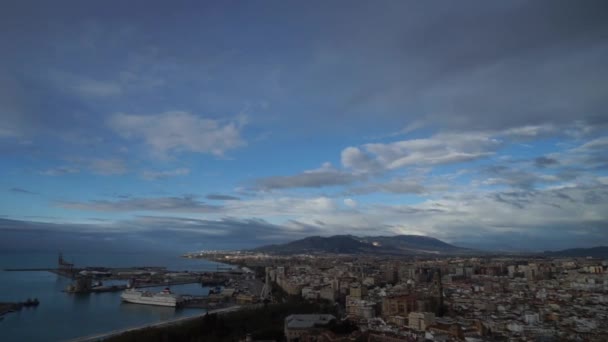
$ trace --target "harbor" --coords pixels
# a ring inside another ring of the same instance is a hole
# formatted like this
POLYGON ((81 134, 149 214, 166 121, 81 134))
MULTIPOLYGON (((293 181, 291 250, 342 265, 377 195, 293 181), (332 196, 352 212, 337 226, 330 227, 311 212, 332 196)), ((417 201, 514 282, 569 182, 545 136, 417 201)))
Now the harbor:
POLYGON ((152 253, 148 254, 114 254, 110 255, 70 254, 61 257, 75 264, 69 272, 58 267, 58 253, 23 254, 17 257, 0 254, 0 279, 3 289, 0 299, 1 303, 15 303, 24 301, 28 298, 38 298, 40 305, 6 313, 0 321, 0 335, 3 341, 45 340, 54 341, 66 340, 173 320, 200 315, 212 310, 221 310, 232 306, 259 301, 259 295, 252 293, 259 288, 248 280, 249 275, 226 265, 205 260, 181 258, 177 255, 152 253), (160 306, 126 303, 120 297, 130 280, 138 289, 156 293, 168 288, 185 299, 183 305, 174 308, 160 306), (91 286, 88 291, 70 293, 65 291, 79 280, 91 277, 91 286), (78 267, 81 263, 101 266, 86 266, 78 267), (137 264, 154 266, 132 266, 137 264), (35 325, 40 329, 30 329, 35 325), (70 329, 60 328, 70 325, 70 329))
POLYGON ((216 270, 209 272, 173 271, 161 266, 112 267, 75 267, 74 263, 65 260, 62 253, 58 253, 57 268, 5 268, 5 272, 50 272, 74 281, 65 288, 63 292, 83 294, 87 293, 116 292, 123 291, 129 288, 143 288, 192 284, 201 284, 201 286, 217 286, 226 284, 230 276, 239 276, 242 272, 236 268, 216 266, 216 270), (109 281, 112 285, 103 285, 109 281))

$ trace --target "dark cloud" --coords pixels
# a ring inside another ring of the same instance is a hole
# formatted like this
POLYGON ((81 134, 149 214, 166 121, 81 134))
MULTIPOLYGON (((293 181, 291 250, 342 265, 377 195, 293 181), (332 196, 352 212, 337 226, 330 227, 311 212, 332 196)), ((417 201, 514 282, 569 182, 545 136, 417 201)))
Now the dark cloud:
POLYGON ((448 212, 444 209, 440 208, 431 208, 425 209, 406 206, 394 206, 389 208, 389 211, 393 213, 400 214, 410 215, 423 214, 437 214, 444 213, 448 212))
POLYGON ((503 165, 495 165, 486 168, 485 173, 491 177, 485 181, 485 184, 490 185, 507 185, 516 188, 528 190, 534 189, 537 184, 555 182, 558 180, 555 176, 531 172, 526 170, 513 168, 503 165))
POLYGON ((324 231, 317 226, 302 224, 296 221, 296 227, 289 228, 283 225, 276 225, 268 222, 262 219, 252 218, 246 219, 226 217, 216 220, 197 219, 174 217, 142 216, 128 223, 135 225, 139 225, 144 229, 158 232, 165 231, 169 234, 173 234, 178 233, 185 236, 184 238, 196 236, 203 240, 230 241, 234 242, 239 240, 244 244, 248 244, 253 246, 270 242, 283 241, 287 241, 310 235, 320 234, 324 231))
POLYGON ((237 248, 251 248, 266 244, 284 242, 312 235, 320 235, 325 233, 320 227, 301 223, 297 221, 290 222, 291 228, 273 224, 261 219, 241 219, 225 217, 217 220, 194 219, 165 216, 140 216, 133 219, 111 223, 99 222, 88 224, 59 224, 8 219, 0 219, 0 233, 4 237, 0 242, 0 250, 44 250, 49 251, 66 250, 75 250, 84 251, 89 250, 104 251, 104 247, 114 251, 130 251, 149 250, 156 248, 166 251, 173 250, 174 254, 200 249, 237 248))
POLYGON ((24 194, 33 195, 38 194, 38 193, 30 191, 26 189, 18 187, 14 187, 9 189, 10 192, 18 194, 24 194))
POLYGON ((535 166, 541 168, 559 164, 558 160, 556 160, 556 159, 544 156, 540 156, 542 157, 537 157, 534 161, 535 166))
POLYGON ((423 181, 419 179, 393 179, 383 183, 380 182, 368 184, 350 189, 345 192, 346 195, 360 195, 380 192, 396 194, 425 194, 432 190, 423 184, 423 181))
MULTIPOLYGON (((573 230, 565 230, 564 227, 555 226, 551 228, 547 227, 539 232, 499 232, 483 231, 479 234, 470 234, 464 233, 451 242, 458 246, 490 251, 521 252, 541 252, 547 250, 557 250, 581 247, 584 248, 600 245, 607 242, 601 239, 602 235, 607 232, 593 232, 589 234, 582 234, 573 230), (559 231, 559 234, 551 233, 551 230, 555 231, 559 231)), ((455 229, 471 229, 471 227, 455 227, 455 229)), ((594 229, 587 226, 586 229, 592 230, 594 229)), ((579 229, 583 229, 582 225, 579 229)))
POLYGON ((535 193, 531 191, 519 191, 517 192, 501 192, 492 194, 491 198, 498 202, 508 204, 520 209, 525 209, 528 204, 532 203, 532 198, 535 193))
POLYGON ((240 198, 235 196, 228 195, 222 194, 208 194, 206 197, 207 199, 212 200, 229 201, 240 200, 240 198))
POLYGON ((328 165, 325 165, 319 169, 307 171, 299 174, 288 176, 276 176, 258 179, 255 182, 255 188, 265 190, 295 188, 317 188, 351 184, 363 178, 362 176, 340 171, 328 165))
POLYGON ((51 176, 59 176, 78 173, 80 172, 80 168, 70 167, 72 166, 68 166, 64 167, 59 167, 45 170, 38 172, 42 175, 51 176))
MULTIPOLYGON (((593 125, 606 124, 608 116, 605 110, 606 88, 597 91, 597 82, 606 77, 608 70, 603 62, 608 53, 608 47, 604 38, 608 32, 608 25, 601 14, 606 11, 606 2, 592 1, 578 6, 568 2, 541 2, 511 2, 507 4, 455 4, 439 9, 427 3, 420 5, 403 4, 415 18, 401 20, 410 24, 401 26, 391 21, 392 17, 382 17, 385 22, 379 24, 373 34, 390 25, 394 30, 385 37, 367 47, 369 52, 362 55, 369 59, 373 51, 390 51, 395 53, 383 66, 372 67, 375 74, 387 76, 381 79, 372 77, 355 96, 350 111, 369 105, 381 108, 373 113, 388 111, 387 105, 401 104, 403 108, 414 108, 419 119, 419 112, 429 113, 424 118, 432 124, 455 129, 500 129, 545 123, 566 124, 581 120, 593 125), (390 50, 390 42, 399 48, 390 50), (409 61, 405 65, 399 59, 409 61)), ((362 37, 353 37, 352 44, 361 44, 362 37)))
MULTIPOLYGON (((580 2, 556 1, 471 2, 450 4, 432 1, 372 4, 362 1, 291 5, 267 2, 258 16, 259 7, 252 4, 148 4, 143 12, 139 5, 123 6, 117 12, 112 5, 92 6, 70 2, 69 6, 40 5, 38 14, 18 2, 6 6, 0 17, 4 56, 0 89, 4 130, 17 134, 52 133, 76 141, 102 139, 98 123, 110 108, 108 95, 128 102, 131 94, 165 94, 180 100, 201 98, 199 89, 207 89, 201 73, 216 81, 211 99, 201 99, 215 112, 235 112, 244 95, 272 104, 277 113, 290 112, 288 116, 271 115, 285 126, 336 134, 336 126, 350 133, 362 131, 361 124, 373 124, 381 130, 416 121, 447 129, 499 129, 546 123, 565 125, 578 121, 597 127, 608 122, 606 107, 608 70, 604 61, 608 55, 606 13, 608 5, 600 0, 580 2), (56 58, 77 51, 80 65, 75 66, 56 58), (168 30, 157 25, 169 13, 179 21, 168 30), (173 90, 161 87, 173 81, 190 82, 195 86, 173 90), (185 37, 195 31, 206 44, 193 44, 185 37), (69 86, 57 87, 57 73, 69 86), (237 25, 253 28, 245 32, 232 30, 237 25), (266 38, 270 32, 276 36, 270 45, 266 38), (102 94, 101 101, 95 101, 91 93, 102 94), (50 77, 49 70, 60 70, 50 77), (224 41, 234 42, 227 48, 224 41)), ((151 107, 166 107, 164 96, 149 96, 151 107)), ((299 134, 288 128, 283 134, 299 134)))
POLYGON ((199 201, 193 195, 186 195, 179 197, 127 198, 115 201, 103 200, 95 200, 87 202, 58 202, 57 204, 64 208, 71 209, 97 211, 162 211, 185 212, 198 212, 202 213, 215 212, 220 212, 223 207, 216 205, 212 205, 199 201))

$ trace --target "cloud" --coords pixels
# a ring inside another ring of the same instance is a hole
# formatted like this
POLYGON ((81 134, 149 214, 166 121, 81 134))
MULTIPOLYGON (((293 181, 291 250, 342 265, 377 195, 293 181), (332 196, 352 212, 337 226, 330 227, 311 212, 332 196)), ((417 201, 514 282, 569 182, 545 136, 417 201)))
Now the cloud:
POLYGON ((544 168, 550 166, 560 164, 558 163, 560 162, 555 159, 549 157, 543 156, 539 157, 537 157, 534 161, 535 166, 539 168, 544 168))
POLYGON ((146 170, 141 173, 142 178, 149 180, 165 179, 170 177, 190 175, 190 168, 178 168, 178 169, 162 171, 152 171, 146 170))
POLYGON ((256 188, 264 190, 298 188, 317 188, 350 184, 355 182, 361 179, 361 177, 356 175, 338 170, 329 163, 325 163, 319 169, 308 170, 296 175, 286 176, 276 176, 258 179, 255 182, 256 188))
POLYGON ((357 201, 354 200, 350 198, 346 198, 345 200, 344 198, 344 204, 348 207, 352 208, 356 208, 357 206, 357 201))
POLYGON ((547 157, 557 160, 561 169, 569 173, 594 172, 600 171, 606 169, 608 166, 608 136, 601 136, 591 139, 585 140, 577 146, 561 150, 561 151, 550 154, 547 157))
POLYGON ((65 167, 60 167, 48 169, 38 172, 42 175, 51 176, 58 176, 72 174, 79 173, 80 169, 73 167, 67 166, 63 166, 65 167))
POLYGON ((397 178, 384 182, 375 182, 361 186, 352 188, 347 191, 348 194, 355 194, 360 195, 380 192, 398 194, 424 194, 430 192, 432 188, 438 189, 440 185, 438 184, 428 187, 423 184, 424 180, 419 178, 397 178))
POLYGON ((410 166, 424 166, 457 163, 483 158, 493 155, 501 145, 500 141, 487 134, 478 132, 470 132, 468 133, 445 133, 433 135, 429 138, 404 140, 390 143, 376 143, 363 145, 364 153, 360 148, 350 147, 342 151, 342 161, 345 167, 363 171, 368 171, 378 165, 387 171, 410 166))
POLYGON ((241 136, 241 130, 244 124, 244 120, 238 120, 225 123, 215 120, 202 118, 188 112, 174 111, 153 115, 140 115, 120 113, 112 115, 108 121, 109 127, 124 138, 129 140, 138 139, 143 141, 157 156, 165 156, 170 153, 189 152, 212 154, 221 157, 226 151, 244 146, 245 142, 241 136))
POLYGON ((88 166, 91 172, 101 175, 119 175, 123 174, 127 172, 127 167, 124 161, 119 159, 104 159, 99 158, 95 159, 91 159, 88 166))
POLYGON ((128 198, 114 201, 102 200, 95 200, 87 202, 59 202, 56 204, 62 208, 91 211, 118 212, 157 211, 184 212, 211 213, 216 213, 222 210, 221 206, 207 204, 198 200, 193 196, 189 195, 185 195, 181 197, 167 197, 145 198, 128 198))
POLYGON ((341 162, 344 167, 362 172, 369 172, 374 171, 380 169, 380 164, 369 155, 363 152, 357 147, 346 147, 341 153, 341 162))
POLYGON ((18 187, 14 187, 9 189, 10 192, 18 194, 23 194, 34 195, 38 194, 38 193, 30 191, 26 189, 18 187))
POLYGON ((537 173, 520 169, 516 169, 502 165, 495 165, 486 168, 485 173, 491 175, 491 178, 487 179, 483 182, 486 185, 492 185, 501 184, 524 189, 533 189, 537 183, 554 183, 563 180, 557 175, 537 173))
POLYGON ((234 243, 235 240, 249 241, 248 244, 255 243, 252 247, 269 242, 284 241, 305 237, 309 234, 319 234, 323 230, 316 226, 306 226, 305 229, 299 221, 292 221, 279 225, 270 223, 262 219, 225 217, 215 220, 173 217, 141 216, 130 222, 133 224, 138 224, 149 230, 164 230, 174 233, 185 234, 185 236, 214 239, 215 238, 234 243))
POLYGON ((14 128, 8 127, 0 127, 0 138, 11 138, 19 136, 19 134, 14 128))
POLYGON ((553 125, 549 124, 545 124, 541 125, 528 125, 519 127, 515 127, 507 129, 502 134, 513 137, 530 138, 536 138, 556 132, 557 128, 553 125))
POLYGON ((209 194, 205 197, 210 200, 230 201, 237 201, 241 198, 234 196, 222 194, 209 194))
MULTIPOLYGON (((119 211, 182 212, 194 215, 215 213, 223 216, 216 219, 177 216, 137 216, 123 220, 85 225, 54 225, 53 229, 67 231, 83 229, 104 232, 120 233, 141 238, 178 240, 186 244, 200 240, 222 244, 244 244, 243 237, 251 238, 250 245, 258 245, 271 241, 285 241, 311 235, 356 234, 366 236, 371 230, 380 235, 416 233, 435 237, 448 241, 474 241, 478 246, 489 245, 501 238, 519 237, 518 248, 534 248, 550 249, 607 244, 608 220, 605 204, 608 199, 608 185, 600 183, 586 185, 566 186, 540 190, 517 189, 506 191, 477 191, 449 193, 415 204, 369 204, 357 202, 349 198, 339 201, 325 197, 311 198, 259 198, 244 200, 222 207, 211 207, 188 196, 114 201, 92 201, 84 204, 62 203, 63 207, 82 210, 119 211), (272 216, 272 222, 258 218, 272 216)), ((16 227, 7 224, 6 229, 16 227)))
POLYGON ((76 93, 82 96, 89 97, 105 97, 114 96, 122 94, 124 89, 120 83, 115 81, 95 79, 67 72, 57 70, 50 72, 50 77, 53 83, 59 88, 69 92, 76 93))
POLYGON ((7 219, 0 218, 0 228, 3 238, 0 242, 0 248, 4 250, 13 250, 15 246, 26 246, 32 250, 45 250, 84 251, 93 249, 102 251, 129 252, 136 250, 170 251, 172 256, 176 253, 202 249, 218 249, 251 248, 267 244, 284 242, 308 236, 308 234, 317 235, 323 234, 323 230, 315 225, 304 224, 297 221, 290 221, 281 225, 273 224, 263 219, 222 217, 216 220, 165 216, 138 216, 133 218, 111 222, 94 220, 87 224, 63 224, 7 219))

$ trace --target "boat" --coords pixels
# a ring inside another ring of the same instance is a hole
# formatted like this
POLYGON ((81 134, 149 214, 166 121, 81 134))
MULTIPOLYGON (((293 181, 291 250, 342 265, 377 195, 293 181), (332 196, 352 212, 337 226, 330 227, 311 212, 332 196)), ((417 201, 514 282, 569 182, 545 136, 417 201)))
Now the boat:
POLYGON ((21 304, 26 307, 37 306, 39 305, 39 300, 36 298, 33 299, 29 298, 24 302, 21 304))
POLYGON ((121 295, 122 301, 131 303, 153 305, 173 307, 177 307, 184 303, 184 299, 179 295, 172 293, 169 288, 166 288, 162 291, 158 293, 154 293, 147 291, 143 291, 133 288, 131 288, 124 291, 121 295))

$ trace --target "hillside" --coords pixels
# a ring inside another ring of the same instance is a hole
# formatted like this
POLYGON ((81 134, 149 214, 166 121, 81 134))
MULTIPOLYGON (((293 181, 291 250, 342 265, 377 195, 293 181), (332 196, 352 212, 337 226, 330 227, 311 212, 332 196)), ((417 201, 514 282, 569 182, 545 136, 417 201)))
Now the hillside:
POLYGON ((597 246, 599 247, 585 248, 578 248, 568 249, 557 251, 546 251, 542 254, 545 256, 554 257, 583 257, 604 258, 608 258, 608 246, 597 246))
POLYGON ((328 237, 314 236, 282 244, 264 246, 254 249, 254 251, 278 254, 332 253, 345 254, 375 254, 398 255, 439 254, 464 254, 472 250, 455 246, 434 238, 416 235, 378 236, 360 237, 349 235, 337 235, 328 237))

